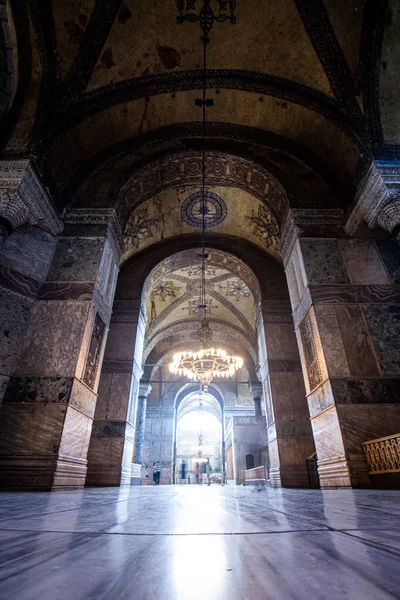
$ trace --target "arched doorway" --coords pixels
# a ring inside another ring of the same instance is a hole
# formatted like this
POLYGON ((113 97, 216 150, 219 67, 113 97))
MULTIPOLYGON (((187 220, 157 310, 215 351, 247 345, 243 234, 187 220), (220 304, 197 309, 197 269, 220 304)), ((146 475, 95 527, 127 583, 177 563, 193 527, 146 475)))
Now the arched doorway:
POLYGON ((208 463, 212 471, 214 481, 222 481, 222 472, 224 471, 223 450, 222 444, 223 436, 222 408, 212 394, 204 393, 191 393, 182 400, 176 410, 176 416, 174 464, 175 483, 203 483, 206 463, 208 463))

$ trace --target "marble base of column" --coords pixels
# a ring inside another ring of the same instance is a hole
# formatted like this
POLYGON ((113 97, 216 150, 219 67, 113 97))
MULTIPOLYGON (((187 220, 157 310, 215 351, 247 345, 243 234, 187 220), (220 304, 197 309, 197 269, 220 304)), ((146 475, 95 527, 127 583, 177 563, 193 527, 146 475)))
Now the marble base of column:
POLYGON ((80 488, 84 486, 87 468, 86 455, 91 433, 96 395, 79 381, 73 378, 18 378, 12 377, 0 409, 0 489, 38 489, 47 490, 80 488))
POLYGON ((371 488, 371 480, 368 474, 369 470, 361 443, 400 432, 400 379, 375 380, 328 380, 308 396, 312 426, 317 454, 320 483, 322 488, 349 487, 371 488))
POLYGON ((306 458, 314 452, 314 442, 308 421, 302 422, 291 422, 286 421, 272 423, 268 428, 268 444, 270 463, 270 479, 272 487, 284 487, 305 488, 309 487, 309 483, 306 458))

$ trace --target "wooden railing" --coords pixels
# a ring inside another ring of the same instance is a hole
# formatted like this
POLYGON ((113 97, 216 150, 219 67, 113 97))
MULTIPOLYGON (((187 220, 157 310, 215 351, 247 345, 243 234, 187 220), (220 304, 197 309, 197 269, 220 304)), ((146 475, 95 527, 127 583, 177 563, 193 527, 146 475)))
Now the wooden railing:
POLYGON ((362 444, 370 470, 370 474, 400 472, 400 434, 393 435, 364 442, 362 444))

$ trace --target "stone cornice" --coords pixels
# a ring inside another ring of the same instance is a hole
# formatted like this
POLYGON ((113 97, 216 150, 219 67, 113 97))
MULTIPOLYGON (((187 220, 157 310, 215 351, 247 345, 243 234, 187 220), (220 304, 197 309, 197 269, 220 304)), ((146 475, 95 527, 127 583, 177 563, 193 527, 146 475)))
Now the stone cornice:
POLYGON ((10 223, 14 229, 25 224, 34 225, 54 235, 59 234, 62 229, 62 223, 47 191, 41 182, 38 173, 29 159, 0 161, 0 215, 10 223))
POLYGON ((104 225, 108 226, 107 238, 114 253, 117 264, 118 264, 122 253, 123 243, 122 234, 118 218, 114 209, 112 208, 100 208, 96 209, 88 208, 75 208, 71 207, 66 209, 64 216, 64 222, 69 224, 90 225, 104 225))
POLYGON ((356 194, 355 201, 355 205, 345 224, 345 231, 350 235, 354 234, 360 224, 364 221, 373 229, 378 225, 391 232, 396 225, 400 223, 398 219, 396 224, 393 220, 398 211, 396 207, 398 203, 392 202, 400 197, 400 161, 375 161, 371 165, 367 172, 360 182, 356 194), (392 204, 392 209, 386 209, 389 204, 392 204))

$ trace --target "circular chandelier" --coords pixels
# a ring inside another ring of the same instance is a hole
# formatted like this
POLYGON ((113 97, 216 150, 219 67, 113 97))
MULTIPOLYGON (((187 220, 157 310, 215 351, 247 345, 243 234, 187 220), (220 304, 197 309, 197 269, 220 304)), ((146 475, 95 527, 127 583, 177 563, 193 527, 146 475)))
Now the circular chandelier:
MULTIPOLYGON (((206 45, 208 40, 205 34, 203 40, 203 98, 195 100, 195 106, 201 106, 203 110, 202 127, 202 175, 201 206, 200 210, 201 218, 202 240, 201 265, 201 296, 199 306, 199 312, 203 317, 196 337, 202 342, 202 348, 196 351, 190 350, 179 352, 173 355, 172 361, 169 365, 169 369, 172 374, 183 375, 192 380, 201 382, 203 391, 208 391, 208 386, 214 378, 225 378, 233 376, 243 365, 243 359, 238 356, 230 356, 224 349, 211 347, 212 333, 207 317, 207 306, 205 300, 205 261, 208 255, 205 251, 205 239, 206 217, 209 211, 205 186, 206 108, 213 105, 213 100, 206 99, 206 45)), ((203 6, 209 5, 206 0, 203 6)))

